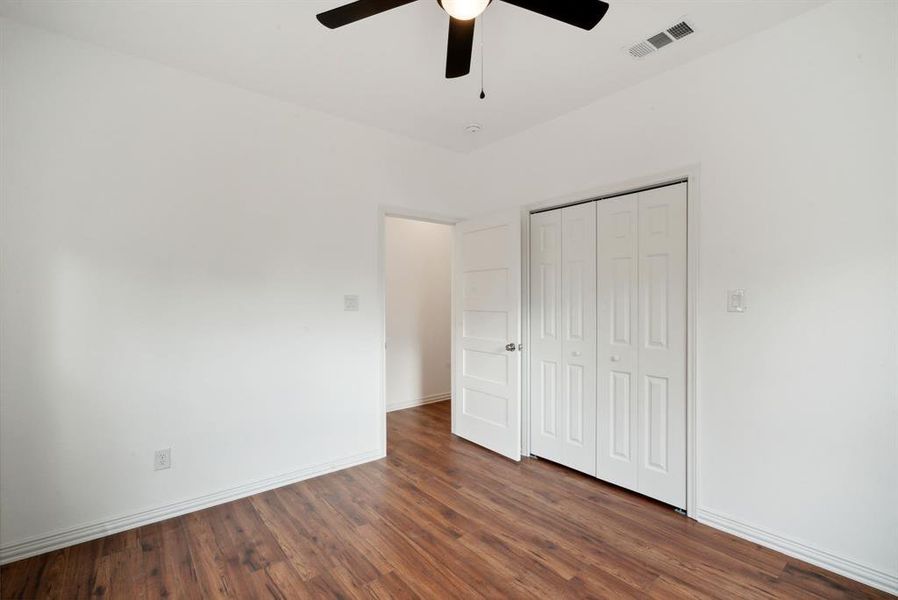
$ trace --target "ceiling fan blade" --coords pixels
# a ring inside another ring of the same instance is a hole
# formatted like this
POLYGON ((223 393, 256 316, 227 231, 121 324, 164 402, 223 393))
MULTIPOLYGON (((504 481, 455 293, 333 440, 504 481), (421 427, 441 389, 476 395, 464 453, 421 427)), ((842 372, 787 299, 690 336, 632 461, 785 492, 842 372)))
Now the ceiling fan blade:
POLYGON ((316 15, 318 21, 329 28, 334 29, 357 21, 410 3, 417 0, 359 0, 316 15))
POLYGON ((586 30, 591 30, 605 15, 609 7, 607 3, 600 0, 504 0, 505 2, 586 30))
POLYGON ((476 19, 466 20, 460 20, 450 17, 450 22, 448 36, 446 70, 446 78, 454 78, 466 75, 470 72, 470 68, 476 19))

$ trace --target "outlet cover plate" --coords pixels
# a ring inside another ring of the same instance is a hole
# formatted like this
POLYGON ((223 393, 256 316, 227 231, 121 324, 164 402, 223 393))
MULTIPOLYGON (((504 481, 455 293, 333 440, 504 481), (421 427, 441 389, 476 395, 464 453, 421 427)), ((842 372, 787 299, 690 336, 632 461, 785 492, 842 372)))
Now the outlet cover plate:
POLYGON ((169 469, 171 466, 171 448, 167 448, 159 450, 155 451, 154 465, 154 469, 157 470, 169 469))

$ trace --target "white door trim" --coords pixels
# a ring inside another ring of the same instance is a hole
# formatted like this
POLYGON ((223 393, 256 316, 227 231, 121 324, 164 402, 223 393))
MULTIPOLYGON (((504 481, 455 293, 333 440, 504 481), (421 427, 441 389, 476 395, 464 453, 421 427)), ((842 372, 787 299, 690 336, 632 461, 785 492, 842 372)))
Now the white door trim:
POLYGON ((697 456, 699 451, 698 434, 699 401, 696 386, 698 329, 697 314, 699 267, 700 164, 693 164, 664 172, 585 190, 550 199, 529 204, 522 208, 522 322, 524 341, 522 361, 521 417, 522 425, 522 456, 530 456, 530 422, 528 416, 530 411, 529 372, 530 357, 529 320, 530 309, 529 252, 530 242, 529 217, 531 213, 638 191, 685 181, 687 185, 687 308, 686 341, 687 367, 686 371, 687 437, 687 516, 696 519, 699 504, 697 494, 699 477, 697 456))
POLYGON ((378 282, 377 303, 380 317, 379 338, 379 402, 378 415, 380 415, 379 439, 380 457, 386 456, 387 430, 386 379, 386 282, 385 264, 386 244, 386 217, 393 217, 419 221, 449 225, 454 225, 464 219, 433 212, 381 204, 378 206, 377 263, 377 278, 378 282))
POLYGON ((521 266, 521 341, 523 345, 520 370, 521 376, 520 396, 521 400, 521 457, 530 457, 531 442, 530 437, 530 348, 531 341, 530 330, 530 219, 531 210, 525 207, 521 209, 521 251, 522 255, 521 266))

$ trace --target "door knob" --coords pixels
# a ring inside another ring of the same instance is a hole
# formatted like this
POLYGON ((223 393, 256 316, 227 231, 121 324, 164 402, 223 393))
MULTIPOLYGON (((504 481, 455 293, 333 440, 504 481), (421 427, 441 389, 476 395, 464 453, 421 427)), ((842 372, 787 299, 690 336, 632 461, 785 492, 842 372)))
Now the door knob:
POLYGON ((509 343, 505 345, 505 350, 509 352, 513 352, 517 349, 517 345, 514 343, 509 343))
POLYGON ((609 358, 612 362, 616 362, 620 361, 620 356, 618 355, 613 355, 609 358))
POLYGON ((572 351, 572 353, 571 353, 573 357, 577 357, 581 356, 581 352, 577 351, 572 351))

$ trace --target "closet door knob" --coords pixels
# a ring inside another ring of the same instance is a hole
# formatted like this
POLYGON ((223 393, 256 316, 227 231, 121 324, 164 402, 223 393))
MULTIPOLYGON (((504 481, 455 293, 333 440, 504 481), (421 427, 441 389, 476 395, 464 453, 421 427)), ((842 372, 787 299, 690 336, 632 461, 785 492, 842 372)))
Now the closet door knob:
POLYGON ((505 345, 505 350, 509 352, 514 352, 517 348, 517 344, 513 343, 509 343, 505 345))
POLYGON ((612 362, 616 362, 620 361, 620 356, 618 355, 613 355, 609 358, 612 362))

